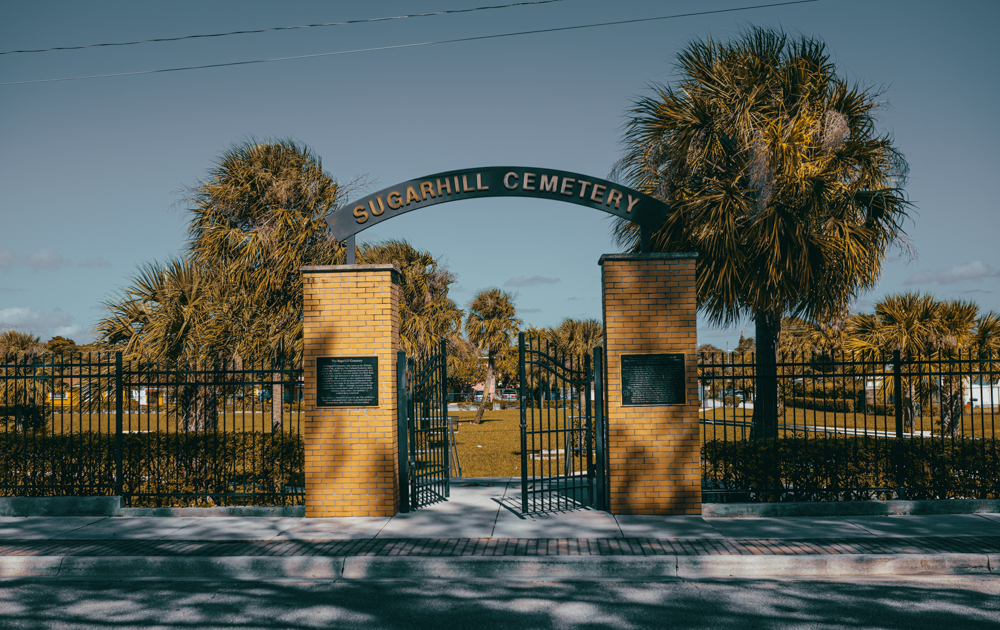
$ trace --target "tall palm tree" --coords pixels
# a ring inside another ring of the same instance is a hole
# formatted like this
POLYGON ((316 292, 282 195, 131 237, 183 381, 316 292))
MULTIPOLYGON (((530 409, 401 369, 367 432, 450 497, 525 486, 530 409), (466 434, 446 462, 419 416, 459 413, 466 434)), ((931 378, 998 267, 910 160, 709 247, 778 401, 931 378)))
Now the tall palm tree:
POLYGON ((277 358, 289 359, 302 357, 302 285, 301 266, 335 264, 344 260, 342 248, 330 233, 325 218, 342 200, 343 190, 322 167, 321 161, 309 148, 289 140, 259 142, 252 140, 228 148, 206 179, 188 192, 192 205, 189 226, 189 256, 225 290, 227 300, 240 306, 238 316, 229 321, 237 350, 244 359, 277 358))
POLYGON ((468 339, 479 352, 486 354, 487 368, 482 401, 473 422, 478 425, 481 421, 492 392, 498 354, 510 352, 513 337, 518 333, 521 322, 516 316, 516 310, 513 295, 498 288, 491 288, 479 292, 470 303, 466 317, 465 326, 468 339))
MULTIPOLYGON (((753 27, 729 43, 710 39, 690 43, 678 56, 678 81, 672 86, 656 85, 653 95, 637 99, 626 128, 624 157, 617 163, 613 176, 668 203, 672 207, 662 227, 651 236, 653 250, 698 252, 696 278, 699 307, 713 324, 730 325, 749 315, 756 325, 757 396, 754 411, 754 435, 767 437, 777 435, 776 354, 782 315, 818 316, 846 305, 858 292, 875 286, 889 246, 901 242, 908 204, 902 191, 908 166, 889 135, 877 130, 875 114, 880 94, 839 78, 823 42, 810 37, 793 39, 781 32, 753 27)), ((635 249, 639 240, 638 225, 619 219, 615 228, 619 243, 635 249)))

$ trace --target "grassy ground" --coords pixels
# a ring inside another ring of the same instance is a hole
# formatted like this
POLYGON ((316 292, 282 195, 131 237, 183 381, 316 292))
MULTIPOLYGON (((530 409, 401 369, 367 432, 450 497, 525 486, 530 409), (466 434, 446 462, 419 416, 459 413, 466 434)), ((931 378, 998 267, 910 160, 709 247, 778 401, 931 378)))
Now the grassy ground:
MULTIPOLYGON (((864 431, 895 434, 895 416, 846 412, 830 412, 786 407, 781 423, 818 429, 821 434, 823 427, 832 427, 863 435, 864 431)), ((702 426, 703 439, 742 439, 749 436, 753 410, 738 407, 708 409, 700 413, 700 418, 713 420, 719 424, 702 426)), ((956 432, 956 436, 977 437, 992 437, 996 435, 995 430, 1000 431, 1000 410, 977 408, 972 410, 966 409, 961 425, 961 430, 956 432)), ((925 415, 916 419, 914 432, 922 431, 941 436, 939 418, 925 415)), ((802 431, 795 431, 800 436, 802 431)), ((811 430, 810 435, 817 433, 811 430)))
POLYGON ((487 410, 484 415, 482 424, 476 425, 472 424, 476 411, 449 411, 449 416, 459 417, 459 430, 455 437, 464 477, 521 476, 519 411, 515 409, 510 410, 487 410))
MULTIPOLYGON (((53 413, 49 420, 49 431, 55 434, 74 433, 82 431, 93 431, 112 434, 115 430, 115 414, 95 411, 80 413, 53 413)), ((271 432, 271 413, 228 410, 219 414, 219 423, 218 427, 220 431, 244 431, 271 432)), ((174 432, 178 430, 178 421, 172 410, 169 414, 165 412, 158 413, 154 410, 149 412, 134 411, 123 415, 123 431, 165 431, 174 432)), ((284 417, 284 430, 292 429, 301 430, 300 424, 305 415, 297 411, 293 411, 286 407, 284 417)))

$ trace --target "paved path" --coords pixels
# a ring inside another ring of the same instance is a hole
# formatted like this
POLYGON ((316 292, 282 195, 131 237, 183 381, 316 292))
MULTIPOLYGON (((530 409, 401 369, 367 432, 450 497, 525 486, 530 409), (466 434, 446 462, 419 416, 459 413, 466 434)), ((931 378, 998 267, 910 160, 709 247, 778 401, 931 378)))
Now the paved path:
POLYGON ((699 516, 615 516, 588 508, 540 515, 521 515, 517 505, 519 479, 454 480, 450 500, 390 518, 198 517, 50 517, 0 518, 0 576, 194 576, 257 579, 265 576, 335 578, 509 577, 514 578, 572 577, 653 579, 692 576, 955 574, 959 573, 1000 574, 1000 514, 891 516, 758 518, 703 518, 699 516))

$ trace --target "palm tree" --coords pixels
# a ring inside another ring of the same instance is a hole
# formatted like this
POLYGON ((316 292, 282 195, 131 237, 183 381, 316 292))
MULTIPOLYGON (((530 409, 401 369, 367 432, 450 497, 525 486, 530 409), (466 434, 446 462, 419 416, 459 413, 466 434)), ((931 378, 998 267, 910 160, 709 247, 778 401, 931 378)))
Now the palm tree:
MULTIPOLYGON (((554 350, 557 357, 561 358, 565 366, 571 369, 582 370, 585 362, 595 346, 603 344, 603 324, 597 319, 587 319, 579 320, 571 318, 566 318, 556 327, 547 328, 544 334, 549 343, 549 347, 554 350)), ((588 388, 584 387, 578 392, 580 408, 584 407, 588 388)), ((549 376, 554 379, 553 374, 549 376)))
POLYGON ((149 361, 163 360, 172 361, 183 360, 194 365, 204 365, 205 357, 214 354, 210 349, 216 349, 227 343, 220 338, 209 338, 206 329, 213 319, 211 315, 213 298, 209 280, 198 266, 190 260, 174 259, 165 264, 148 263, 140 267, 132 285, 104 303, 110 313, 96 324, 95 330, 105 343, 120 347, 127 357, 149 361))
POLYGON ((904 363, 917 359, 936 359, 946 363, 931 362, 919 369, 904 368, 902 401, 904 425, 908 431, 913 431, 918 403, 930 401, 932 394, 937 393, 941 404, 940 420, 943 433, 953 434, 961 422, 964 402, 964 386, 960 377, 948 373, 935 376, 933 371, 975 349, 989 354, 1000 341, 996 336, 999 321, 993 312, 980 317, 975 303, 961 300, 942 302, 935 300, 930 294, 911 293, 886 296, 876 304, 875 314, 860 314, 851 319, 846 329, 845 348, 861 353, 867 360, 878 360, 898 349, 904 363))
MULTIPOLYGON (((324 217, 338 206, 350 187, 334 181, 308 147, 286 140, 259 143, 253 140, 228 148, 204 181, 188 191, 191 208, 188 251, 182 260, 142 268, 132 285, 107 304, 110 314, 97 325, 103 342, 120 345, 129 357, 145 360, 181 360, 197 365, 254 364, 263 362, 293 364, 301 362, 303 341, 302 266, 343 264, 344 249, 334 238, 324 217)), ((427 252, 417 250, 404 241, 390 241, 378 245, 362 245, 359 260, 369 263, 393 263, 401 268, 403 279, 400 322, 402 347, 414 357, 443 339, 458 339, 462 313, 447 296, 455 277, 427 252)), ((271 392, 273 431, 281 430, 283 415, 282 373, 275 370, 271 392)))
POLYGON ((365 243, 358 246, 357 258, 358 264, 394 264, 401 269, 400 324, 400 345, 409 357, 419 358, 428 353, 436 352, 441 340, 447 340, 451 349, 457 352, 461 330, 462 312, 448 296, 450 286, 455 280, 454 274, 438 263, 430 252, 417 250, 404 240, 389 240, 374 244, 365 243))
POLYGON ((580 320, 567 318, 562 321, 558 327, 551 329, 549 335, 562 354, 573 357, 582 359, 583 356, 591 353, 594 347, 603 344, 603 325, 598 319, 586 319, 580 320))
POLYGON ((483 398, 474 420, 475 424, 480 424, 492 391, 496 364, 499 354, 510 352, 513 337, 518 333, 521 322, 516 316, 516 310, 513 295, 496 288, 491 288, 479 292, 470 303, 465 323, 466 332, 469 340, 480 354, 485 353, 487 360, 487 368, 484 384, 483 398))
MULTIPOLYGON (((154 263, 143 265, 132 285, 105 303, 110 313, 94 327, 104 343, 119 347, 128 359, 146 366, 160 361, 193 369, 198 372, 219 366, 218 358, 231 351, 232 345, 225 322, 229 318, 216 316, 218 304, 227 304, 218 298, 217 287, 191 259, 169 261, 165 266, 154 263)), ((192 431, 214 429, 218 422, 216 389, 199 383, 199 376, 193 376, 179 388, 177 396, 177 411, 185 428, 192 431)))
POLYGON ((342 200, 343 190, 322 167, 321 161, 309 148, 286 139, 262 143, 252 140, 229 148, 203 182, 189 191, 192 215, 188 226, 190 258, 212 276, 213 282, 224 289, 226 300, 240 307, 237 315, 228 321, 236 350, 243 359, 289 359, 302 357, 302 277, 299 270, 301 266, 343 263, 343 249, 330 233, 325 218, 342 200))
MULTIPOLYGON (((693 41, 678 56, 679 79, 673 87, 654 85, 654 95, 637 99, 625 130, 625 153, 612 175, 670 204, 671 212, 651 240, 655 252, 698 252, 696 279, 699 307, 713 324, 731 325, 747 315, 755 319, 757 387, 753 434, 759 437, 777 436, 778 401, 775 360, 783 315, 815 317, 848 304, 857 293, 875 286, 888 248, 900 242, 908 204, 901 190, 908 166, 889 135, 877 131, 875 113, 880 95, 839 78, 823 42, 807 37, 795 39, 771 30, 753 27, 731 42, 693 41)), ((635 250, 639 240, 638 225, 618 219, 615 229, 619 242, 635 250)))
POLYGON ((27 333, 13 329, 9 329, 0 333, 0 355, 7 357, 19 354, 27 354, 32 355, 40 353, 44 350, 44 346, 38 337, 29 332, 27 333))
POLYGON ((0 360, 3 364, 3 377, 0 381, 0 420, 13 423, 18 430, 32 429, 37 430, 44 430, 48 415, 44 404, 45 394, 53 388, 54 380, 41 369, 34 365, 36 356, 44 352, 45 348, 38 337, 32 334, 10 329, 0 333, 0 360))

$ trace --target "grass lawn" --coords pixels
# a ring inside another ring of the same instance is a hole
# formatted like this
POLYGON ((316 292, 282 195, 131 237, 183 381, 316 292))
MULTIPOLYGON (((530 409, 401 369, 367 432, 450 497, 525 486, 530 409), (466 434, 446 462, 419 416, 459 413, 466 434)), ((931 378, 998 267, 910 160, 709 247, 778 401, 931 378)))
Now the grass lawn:
POLYGON ((459 418, 459 430, 455 437, 464 477, 484 477, 521 476, 519 409, 509 410, 487 410, 484 414, 482 423, 478 425, 471 424, 476 411, 449 411, 449 416, 459 418))
MULTIPOLYGON (((888 431, 891 436, 895 436, 895 417, 891 416, 850 412, 832 412, 786 407, 780 423, 810 428, 807 432, 810 436, 823 433, 823 427, 841 429, 840 434, 864 435, 867 430, 872 437, 875 431, 881 433, 888 431)), ((712 420, 718 424, 702 425, 702 439, 743 439, 749 435, 753 409, 737 408, 710 408, 700 413, 701 419, 712 420)), ((972 410, 966 409, 961 424, 961 430, 956 432, 956 437, 993 437, 1000 428, 1000 410, 977 408, 972 410)), ((941 436, 939 419, 928 414, 917 418, 914 431, 941 436)), ((781 433, 788 436, 795 434, 801 437, 804 430, 795 431, 787 430, 781 433)))
MULTIPOLYGON (((76 433, 82 431, 93 431, 103 433, 115 433, 115 413, 93 411, 81 413, 65 413, 55 412, 50 416, 49 429, 53 434, 76 433)), ((271 412, 237 411, 228 410, 219 414, 219 431, 250 432, 271 432, 271 412)), ((140 412, 123 413, 123 430, 135 432, 165 431, 174 432, 178 431, 178 422, 175 413, 140 412)), ((286 406, 283 427, 286 432, 293 428, 297 430, 301 429, 300 421, 304 419, 304 414, 297 411, 290 411, 286 406)))

